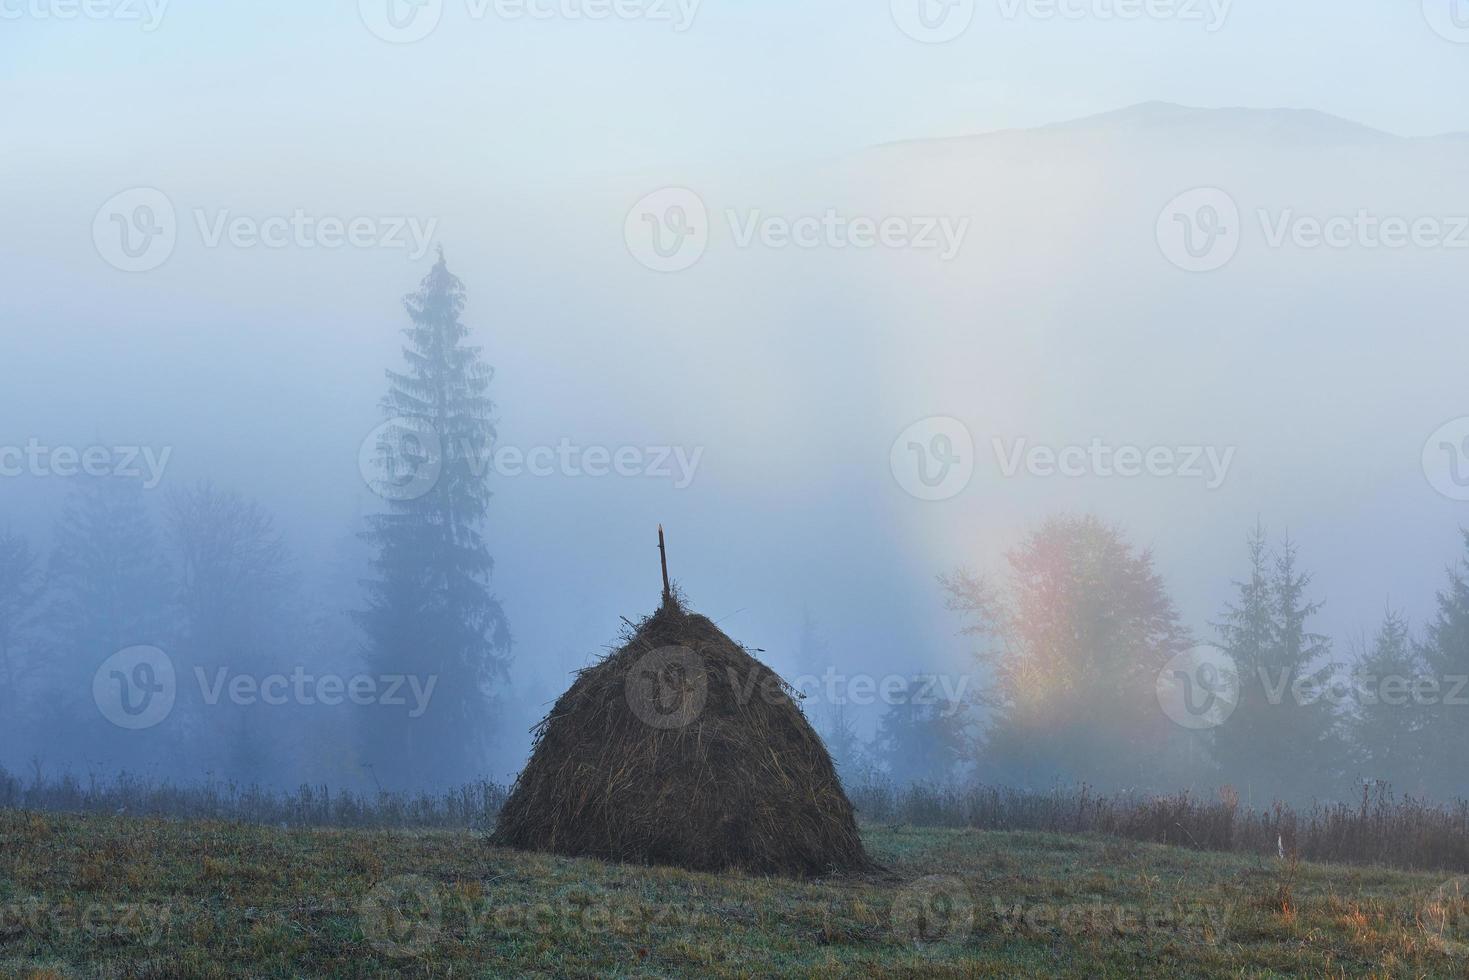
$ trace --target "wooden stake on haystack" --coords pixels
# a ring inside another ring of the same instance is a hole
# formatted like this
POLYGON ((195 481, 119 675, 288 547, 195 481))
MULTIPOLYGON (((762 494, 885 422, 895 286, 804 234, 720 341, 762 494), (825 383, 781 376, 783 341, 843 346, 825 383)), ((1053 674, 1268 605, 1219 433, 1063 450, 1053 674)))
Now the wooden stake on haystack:
POLYGON ((658 535, 663 584, 663 604, 669 604, 673 601, 669 577, 664 532, 661 522, 658 527, 658 535))

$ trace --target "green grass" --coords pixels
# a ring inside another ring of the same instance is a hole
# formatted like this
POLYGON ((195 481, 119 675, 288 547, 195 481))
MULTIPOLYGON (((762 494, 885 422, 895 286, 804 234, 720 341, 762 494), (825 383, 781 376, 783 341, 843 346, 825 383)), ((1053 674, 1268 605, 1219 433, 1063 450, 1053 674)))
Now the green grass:
POLYGON ((1463 922, 1464 902, 1447 906, 1434 897, 1449 876, 1202 853, 1098 837, 869 827, 869 848, 893 876, 804 882, 618 865, 492 850, 479 835, 452 832, 286 831, 250 826, 0 811, 0 975, 25 977, 568 976, 1159 976, 1464 976, 1469 965, 1469 932, 1434 928, 1438 914, 1463 922))

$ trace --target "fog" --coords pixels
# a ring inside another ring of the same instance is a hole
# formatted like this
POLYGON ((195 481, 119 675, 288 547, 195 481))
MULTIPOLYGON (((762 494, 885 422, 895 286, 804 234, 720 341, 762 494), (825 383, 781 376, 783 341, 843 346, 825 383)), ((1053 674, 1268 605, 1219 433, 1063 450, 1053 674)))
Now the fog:
MULTIPOLYGON (((537 723, 571 679, 660 601, 657 525, 667 528, 670 570, 691 604, 789 678, 936 675, 970 698, 973 738, 982 738, 996 675, 938 580, 962 567, 1003 582, 1009 553, 1059 514, 1096 518, 1151 557, 1183 627, 1209 643, 1248 566, 1247 535, 1261 523, 1273 548, 1288 534, 1320 608, 1308 625, 1333 643, 1316 665, 1351 661, 1394 608, 1421 639, 1469 525, 1463 283, 1469 248, 1469 142, 1462 51, 1411 10, 1301 3, 1292 12, 1234 8, 1223 25, 986 19, 944 46, 906 38, 882 7, 849 16, 835 4, 669 7, 672 22, 480 19, 449 3, 439 29, 412 44, 383 41, 367 13, 266 4, 230 13, 175 2, 149 28, 121 19, 10 18, 2 37, 0 402, 0 528, 28 541, 45 591, 12 647, 0 760, 8 769, 349 786, 514 778, 537 723), (460 772, 386 772, 361 737, 383 705, 207 705, 187 663, 243 674, 383 674, 363 658, 369 519, 389 509, 371 470, 389 370, 404 371, 404 298, 433 272, 439 251, 468 296, 462 320, 489 367, 496 431, 484 544, 510 635, 508 674, 486 687, 484 742, 460 772), (187 563, 169 517, 204 482, 267 513, 284 550, 269 588, 249 579, 205 655, 180 606, 187 563), (142 589, 135 569, 97 573, 123 605, 156 602, 159 618, 129 623, 111 646, 64 637, 77 622, 58 563, 65 512, 99 483, 139 501, 160 559, 142 589), (143 731, 109 725, 92 686, 110 656, 140 644, 178 657, 176 714, 143 731), (1172 45, 1157 70, 1091 85, 1098 64, 1131 57, 1142 41, 1172 45), (136 475, 72 476, 89 446, 136 475), (1360 53, 1381 36, 1405 54, 1389 67, 1360 53), (1276 72, 1254 70, 1262 49, 1280 56, 1276 72)), ((846 697, 852 723, 870 741, 890 704, 846 697)), ((811 683, 806 711, 824 732, 840 704, 811 683)), ((948 778, 973 776, 984 749, 970 746, 948 778)), ((1103 779, 1080 764, 1034 781, 1103 779)), ((873 763, 894 781, 934 775, 873 763)), ((1342 772, 1403 783, 1396 771, 1342 772)))

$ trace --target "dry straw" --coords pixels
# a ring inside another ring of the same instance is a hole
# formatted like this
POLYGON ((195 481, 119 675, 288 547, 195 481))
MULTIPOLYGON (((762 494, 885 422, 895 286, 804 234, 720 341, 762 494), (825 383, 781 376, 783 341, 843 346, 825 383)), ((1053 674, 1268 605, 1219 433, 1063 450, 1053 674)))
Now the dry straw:
POLYGON ((860 838, 852 804, 844 792, 826 748, 803 714, 789 685, 700 614, 690 613, 667 587, 659 611, 633 628, 620 648, 581 673, 536 730, 533 753, 504 806, 493 839, 498 846, 626 862, 670 865, 705 871, 739 869, 754 873, 802 876, 873 870, 860 838))

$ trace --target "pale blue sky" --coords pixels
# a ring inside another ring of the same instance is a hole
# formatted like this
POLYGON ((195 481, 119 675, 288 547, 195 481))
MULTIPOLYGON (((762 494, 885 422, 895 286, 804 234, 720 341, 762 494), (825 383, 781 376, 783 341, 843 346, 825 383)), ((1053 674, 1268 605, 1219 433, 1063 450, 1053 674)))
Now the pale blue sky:
MULTIPOLYGON (((439 29, 417 44, 390 46, 368 33, 352 0, 307 4, 278 1, 226 4, 172 0, 152 33, 131 22, 39 20, 29 15, 0 22, 8 169, 151 171, 238 168, 299 169, 304 182, 345 180, 389 165, 409 180, 431 173, 436 180, 525 179, 722 161, 741 166, 777 164, 892 140, 1040 124, 1152 99, 1206 106, 1313 107, 1408 136, 1469 129, 1469 48, 1434 34, 1417 0, 1235 0, 1217 32, 1202 22, 1006 19, 1001 0, 982 1, 967 33, 944 45, 918 44, 896 29, 887 0, 702 1, 689 30, 678 34, 669 23, 473 20, 466 0, 447 0, 439 29)), ((6 0, 3 9, 12 13, 57 0, 6 0)))

